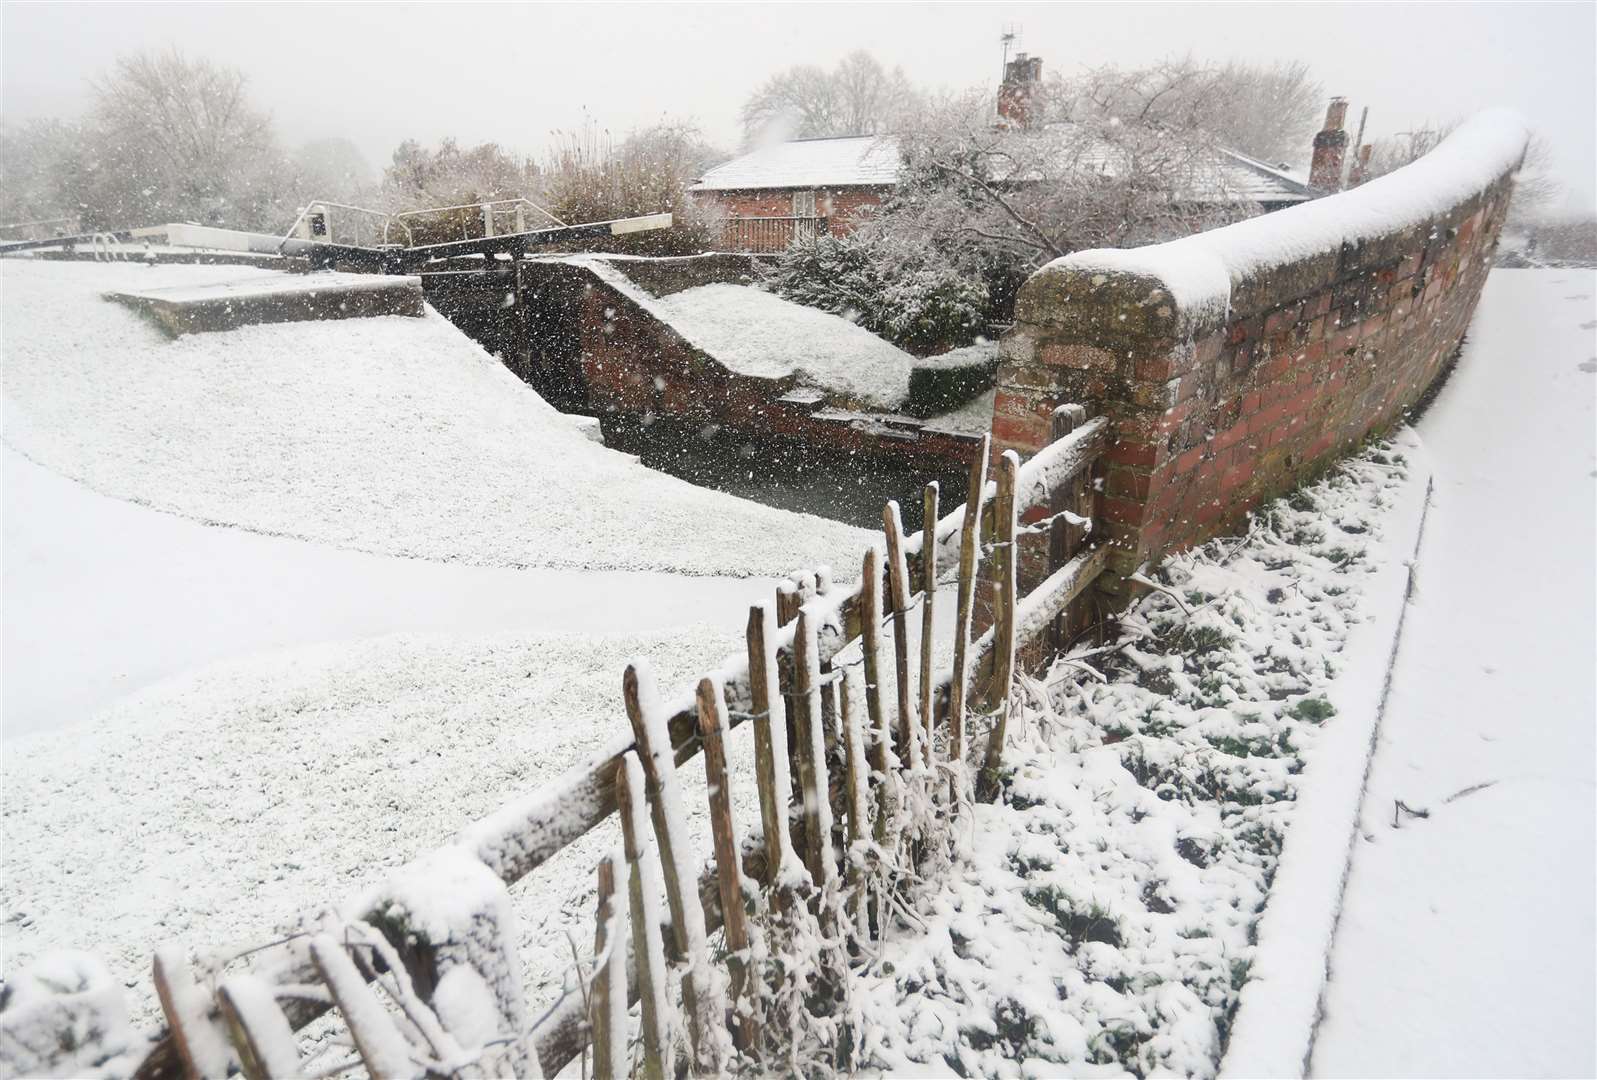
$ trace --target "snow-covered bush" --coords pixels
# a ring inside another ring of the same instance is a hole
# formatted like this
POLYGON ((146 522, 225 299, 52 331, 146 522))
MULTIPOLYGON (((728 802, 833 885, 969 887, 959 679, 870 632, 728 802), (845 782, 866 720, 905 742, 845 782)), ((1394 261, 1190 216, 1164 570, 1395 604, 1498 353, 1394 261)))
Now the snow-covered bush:
POLYGON ((987 320, 988 292, 984 283, 961 271, 927 246, 905 242, 890 233, 868 228, 845 236, 826 236, 792 245, 770 272, 767 283, 783 298, 845 317, 911 352, 924 355, 971 342, 987 320))

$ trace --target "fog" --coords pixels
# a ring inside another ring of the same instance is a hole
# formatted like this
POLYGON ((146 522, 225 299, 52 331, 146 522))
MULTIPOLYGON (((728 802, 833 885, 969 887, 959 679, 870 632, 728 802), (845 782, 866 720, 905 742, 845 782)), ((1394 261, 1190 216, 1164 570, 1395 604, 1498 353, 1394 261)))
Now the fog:
POLYGON ((82 112, 92 97, 88 82, 121 52, 170 46, 242 69, 288 144, 339 134, 352 138, 377 170, 401 139, 495 141, 521 153, 540 153, 552 132, 592 121, 619 133, 668 117, 694 119, 713 142, 733 150, 739 138, 738 107, 771 72, 798 63, 829 65, 856 48, 866 49, 922 86, 956 88, 998 82, 1001 33, 1007 25, 1019 27, 1018 47, 1044 58, 1047 70, 1068 72, 1105 63, 1134 65, 1189 52, 1202 60, 1305 60, 1329 92, 1350 97, 1353 117, 1369 106, 1369 137, 1380 137, 1498 104, 1518 109, 1551 142, 1570 208, 1597 207, 1597 76, 1594 72, 1597 6, 1580 4, 1384 5, 1326 4, 1226 5, 574 5, 5 4, 0 19, 3 59, 1 112, 6 122, 82 112))

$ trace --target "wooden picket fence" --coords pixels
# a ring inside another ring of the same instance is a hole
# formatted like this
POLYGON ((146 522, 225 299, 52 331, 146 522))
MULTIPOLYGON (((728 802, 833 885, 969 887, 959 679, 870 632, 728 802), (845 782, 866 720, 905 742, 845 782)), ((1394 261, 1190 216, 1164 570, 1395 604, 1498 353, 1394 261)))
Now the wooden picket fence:
POLYGON ((1054 441, 1024 465, 1012 451, 998 456, 989 479, 989 444, 972 465, 967 503, 940 519, 937 485, 926 487, 922 533, 905 537, 896 503, 884 509, 884 544, 865 553, 856 589, 836 590, 825 572, 799 575, 749 612, 746 658, 700 680, 691 703, 664 707, 648 671, 629 665, 622 686, 631 731, 604 758, 466 828, 452 845, 419 858, 356 903, 307 915, 297 932, 261 951, 246 971, 196 973, 176 949, 159 953, 153 972, 168 1028, 135 1075, 297 1077, 308 1071, 295 1032, 335 1009, 354 1055, 318 1075, 363 1067, 373 1077, 424 1075, 553 1075, 589 1048, 595 1078, 758 1071, 795 1028, 759 1029, 774 975, 752 962, 751 941, 762 929, 809 918, 837 948, 816 963, 834 979, 845 978, 848 948, 881 936, 891 920, 885 893, 894 872, 915 870, 929 839, 904 828, 912 799, 938 811, 926 820, 948 822, 972 795, 991 797, 1001 764, 1018 649, 1044 637, 1101 572, 1107 550, 1090 535, 1097 497, 1090 476, 1106 444, 1106 422, 1067 405, 1054 413, 1054 441), (505 933, 510 886, 617 811, 625 845, 599 862, 593 971, 540 1017, 529 1015, 514 944, 505 933), (715 855, 705 869, 690 864, 676 768, 703 751, 715 855), (726 734, 752 722, 760 826, 745 839, 732 820, 734 778, 727 767, 726 734), (957 565, 952 663, 939 671, 933 633, 940 566, 957 565), (1021 542, 1046 549, 1050 573, 1024 597, 1016 593, 1021 542), (627 1039, 629 1005, 642 1006, 638 1062, 627 1039), (991 628, 971 636, 979 599, 990 604, 991 628), (920 654, 911 656, 909 624, 920 607, 920 654), (719 929, 723 938, 714 957, 707 941, 719 929), (892 657, 882 655, 889 627, 892 657))

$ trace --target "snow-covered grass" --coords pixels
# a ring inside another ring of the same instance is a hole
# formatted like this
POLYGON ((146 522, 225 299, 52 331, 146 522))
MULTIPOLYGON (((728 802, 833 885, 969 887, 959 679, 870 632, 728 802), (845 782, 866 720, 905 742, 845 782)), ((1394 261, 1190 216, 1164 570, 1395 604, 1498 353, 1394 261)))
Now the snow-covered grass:
POLYGON ((770 599, 776 582, 768 578, 715 578, 646 571, 607 571, 467 565, 379 555, 201 523, 95 493, 6 449, 3 453, 3 541, 0 545, 0 579, 5 615, 0 631, 0 739, 88 722, 104 706, 152 682, 219 660, 265 650, 394 633, 632 633, 652 633, 692 621, 734 629, 743 626, 749 604, 770 599))
POLYGON ((592 442, 494 359, 436 314, 265 325, 171 341, 128 309, 98 298, 104 290, 278 280, 272 272, 234 268, 51 263, 7 259, 1 266, 5 441, 35 461, 105 493, 198 519, 366 551, 483 565, 665 570, 693 574, 777 576, 804 565, 854 566, 868 534, 835 522, 763 507, 659 474, 592 442))
MULTIPOLYGON (((316 906, 347 902, 399 865, 447 841, 470 821, 584 763, 629 731, 621 701, 621 673, 632 656, 647 658, 667 689, 684 689, 738 646, 742 634, 699 626, 625 637, 514 634, 475 638, 405 635, 302 648, 218 664, 130 696, 72 735, 7 739, 0 841, 6 864, 0 883, 6 973, 15 973, 43 949, 78 948, 98 954, 128 991, 135 1021, 150 1021, 157 1011, 148 966, 158 946, 225 952, 269 941, 273 928, 316 906)), ((594 871, 599 858, 621 842, 614 818, 556 856, 513 889, 528 996, 536 1011, 557 996, 571 967, 567 931, 587 948, 592 939, 594 871)), ((702 764, 697 759, 681 771, 695 863, 709 852, 702 764)), ((752 776, 750 728, 745 724, 730 739, 733 775, 752 776)), ((740 828, 759 822, 752 783, 735 791, 740 828)))
POLYGON ((1157 574, 1169 591, 1150 594, 1125 620, 1132 642, 1117 651, 1058 665, 1012 720, 1011 771, 998 804, 979 806, 965 825, 963 861, 917 899, 924 927, 902 927, 857 995, 865 1015, 867 1065, 884 1071, 970 1075, 1214 1074, 1254 952, 1254 937, 1307 763, 1340 721, 1327 693, 1339 673, 1338 653, 1361 622, 1378 569, 1401 562, 1413 538, 1389 535, 1391 506, 1424 485, 1391 450, 1375 449, 1311 487, 1260 511, 1246 539, 1219 540, 1169 561, 1157 574))

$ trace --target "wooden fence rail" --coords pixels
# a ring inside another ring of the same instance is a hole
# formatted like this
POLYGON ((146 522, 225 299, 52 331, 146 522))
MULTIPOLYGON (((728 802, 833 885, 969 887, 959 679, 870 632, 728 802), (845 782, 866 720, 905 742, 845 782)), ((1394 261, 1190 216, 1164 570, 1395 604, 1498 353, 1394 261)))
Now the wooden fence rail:
POLYGON ((759 1026, 773 989, 750 963, 755 926, 817 916, 828 941, 883 933, 888 915, 881 872, 915 860, 929 836, 899 832, 929 805, 951 813, 962 793, 933 780, 935 768, 963 783, 972 715, 990 718, 977 787, 990 796, 1001 769, 1011 685, 1021 646, 1044 639, 1105 567, 1106 549, 1092 542, 1093 466, 1107 444, 1106 422, 1067 405, 1055 413, 1056 440, 1026 463, 1005 452, 989 480, 988 442, 971 470, 966 503, 939 519, 937 486, 925 490, 923 532, 905 537, 896 503, 885 508, 883 545, 865 553, 860 582, 848 592, 833 588, 827 571, 800 575, 749 613, 746 652, 729 658, 669 707, 658 700, 648 671, 629 665, 622 683, 630 730, 586 765, 461 830, 452 846, 411 863, 374 894, 336 913, 320 913, 251 972, 202 988, 170 949, 159 954, 154 975, 169 1029, 138 1069, 139 1077, 203 1076, 239 1067, 247 1076, 276 1076, 300 1062, 289 1034, 335 1007, 370 1075, 392 1075, 467 1059, 521 1074, 555 1074, 594 1041, 595 1076, 627 1075, 626 1007, 641 1001, 641 1071, 653 1078, 676 1072, 672 1046, 683 1045, 693 1073, 723 1073, 737 1054, 756 1062, 777 1033, 759 1026), (523 1000, 517 958, 504 932, 508 888, 619 809, 625 844, 600 862, 593 975, 533 1021, 523 1000), (689 863, 676 769, 703 750, 715 855, 703 871, 689 863), (436 994, 447 979, 457 992, 466 980, 493 1006, 499 1035, 473 1048, 436 994), (932 634, 940 565, 957 567, 952 663, 939 672, 932 634), (1051 573, 1024 597, 1016 590, 1020 543, 1032 532, 1045 532, 1051 573), (725 737, 748 721, 754 723, 755 776, 735 777, 727 765, 725 737), (733 821, 732 787, 752 781, 759 795, 760 824, 745 837, 733 821), (983 552, 987 552, 993 625, 972 641, 983 552), (687 1039, 673 1042, 666 973, 677 975, 687 1039), (919 655, 910 656, 911 613, 922 603, 919 655), (883 631, 891 627, 893 681, 884 680, 883 631), (712 960, 706 937, 722 929, 723 959, 712 960), (858 644, 860 657, 843 663, 840 653, 858 644), (388 1010, 365 987, 380 987, 388 1010))

